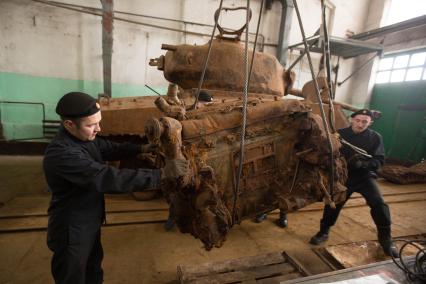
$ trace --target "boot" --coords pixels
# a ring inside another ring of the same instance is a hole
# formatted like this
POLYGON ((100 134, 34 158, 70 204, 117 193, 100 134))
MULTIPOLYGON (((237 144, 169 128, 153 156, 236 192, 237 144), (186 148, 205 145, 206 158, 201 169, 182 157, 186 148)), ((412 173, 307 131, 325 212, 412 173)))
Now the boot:
POLYGON ((266 213, 262 213, 264 214, 257 215, 254 220, 256 223, 260 223, 267 219, 267 215, 266 213))
POLYGON ((391 237, 391 230, 390 226, 386 227, 378 227, 378 240, 383 249, 383 250, 385 254, 394 258, 399 258, 399 253, 397 248, 394 244, 391 237))
POLYGON ((321 224, 320 231, 310 239, 310 244, 317 245, 327 241, 329 237, 329 233, 330 227, 325 226, 321 224))
POLYGON ((282 211, 280 211, 280 213, 279 217, 278 222, 277 221, 279 227, 284 228, 286 228, 288 226, 288 222, 286 213, 282 211))
POLYGON ((164 229, 167 231, 169 231, 173 228, 175 224, 174 219, 172 215, 172 214, 169 213, 168 219, 167 220, 164 225, 164 229))

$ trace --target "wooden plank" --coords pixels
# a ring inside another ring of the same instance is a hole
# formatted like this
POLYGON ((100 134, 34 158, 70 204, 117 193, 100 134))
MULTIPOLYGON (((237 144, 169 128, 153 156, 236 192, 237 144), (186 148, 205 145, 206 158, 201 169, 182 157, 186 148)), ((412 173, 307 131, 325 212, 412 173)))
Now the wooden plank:
POLYGON ((189 279, 193 279, 200 276, 205 275, 215 274, 229 272, 233 271, 246 269, 258 266, 275 264, 278 263, 282 263, 286 261, 281 252, 272 252, 274 253, 262 254, 264 255, 246 257, 235 259, 228 260, 221 262, 203 263, 203 264, 187 266, 178 266, 178 276, 181 281, 185 281, 189 279))
POLYGON ((183 283, 205 284, 212 283, 222 284, 229 283, 236 283, 246 281, 254 281, 259 278, 261 279, 264 278, 280 276, 290 273, 294 272, 294 268, 291 264, 287 263, 282 263, 278 264, 274 264, 274 265, 258 267, 245 270, 238 271, 234 271, 220 274, 214 274, 207 276, 200 277, 183 283))
POLYGON ((284 250, 283 254, 289 263, 293 265, 293 267, 295 267, 297 271, 299 271, 302 276, 307 276, 311 275, 311 273, 291 254, 285 251, 284 250))
POLYGON ((302 277, 302 275, 298 272, 293 272, 284 275, 275 277, 260 279, 256 281, 256 284, 278 284, 282 282, 282 281, 286 281, 296 279, 302 277))

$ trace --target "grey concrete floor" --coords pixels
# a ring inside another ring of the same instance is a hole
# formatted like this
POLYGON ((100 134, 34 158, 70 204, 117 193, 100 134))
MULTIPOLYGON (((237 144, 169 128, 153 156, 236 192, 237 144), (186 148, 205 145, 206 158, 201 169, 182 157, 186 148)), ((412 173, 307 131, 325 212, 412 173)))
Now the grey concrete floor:
MULTIPOLYGON (((264 223, 256 224, 248 220, 231 229, 227 240, 222 248, 205 251, 200 241, 187 234, 180 233, 177 229, 167 232, 163 230, 163 222, 167 215, 166 204, 161 200, 145 202, 136 201, 129 196, 107 196, 107 208, 131 208, 162 209, 153 215, 149 212, 123 216, 107 215, 114 223, 126 220, 153 219, 154 223, 135 224, 104 227, 102 238, 105 254, 103 265, 105 273, 105 283, 176 283, 176 265, 191 265, 285 250, 291 252, 315 273, 330 271, 312 251, 308 243, 309 239, 318 229, 322 212, 320 203, 312 205, 300 211, 289 214, 289 227, 285 229, 277 227, 274 222, 279 215, 274 211, 264 223)), ((0 232, 0 283, 53 283, 50 273, 50 260, 51 254, 46 245, 46 232, 42 229, 25 232, 0 232)), ((0 230, 2 226, 1 217, 19 214, 44 214, 50 197, 44 190, 45 186, 41 172, 41 157, 16 157, 0 156, 1 200, 5 204, 0 210, 0 230)), ((425 185, 396 186, 385 182, 381 182, 382 191, 391 208, 393 223, 393 233, 395 237, 426 233, 426 202, 425 185)), ((359 241, 376 239, 375 228, 367 208, 361 198, 356 198, 344 210, 332 232, 327 245, 331 245, 359 241)), ((39 223, 44 227, 45 217, 40 217, 39 223)), ((15 226, 6 222, 3 226, 15 226)))

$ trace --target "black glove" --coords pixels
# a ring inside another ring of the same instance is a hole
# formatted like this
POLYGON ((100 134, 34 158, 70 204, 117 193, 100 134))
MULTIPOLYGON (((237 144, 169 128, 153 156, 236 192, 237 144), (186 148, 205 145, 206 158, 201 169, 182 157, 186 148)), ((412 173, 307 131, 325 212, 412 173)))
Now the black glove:
POLYGON ((158 151, 159 147, 158 145, 154 144, 145 144, 141 145, 141 153, 153 153, 158 151))
POLYGON ((348 159, 347 164, 349 169, 359 169, 364 167, 365 165, 365 160, 362 156, 358 155, 355 155, 348 159))
POLYGON ((348 161, 348 168, 357 169, 367 169, 374 170, 378 168, 377 162, 373 159, 370 159, 366 157, 357 156, 352 158, 348 161))
POLYGON ((172 160, 167 160, 165 161, 165 165, 161 170, 161 177, 162 179, 166 178, 170 178, 172 179, 187 175, 189 172, 189 161, 188 161, 184 159, 174 159, 172 160))

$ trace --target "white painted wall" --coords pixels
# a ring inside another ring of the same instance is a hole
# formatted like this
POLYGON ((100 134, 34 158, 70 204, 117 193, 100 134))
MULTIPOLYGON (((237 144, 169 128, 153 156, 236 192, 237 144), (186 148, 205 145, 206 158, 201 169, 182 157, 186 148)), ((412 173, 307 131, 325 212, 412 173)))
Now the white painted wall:
MULTIPOLYGON (((380 58, 376 57, 373 61, 363 67, 360 72, 348 81, 348 91, 341 93, 341 100, 360 107, 367 106, 370 101, 374 86, 375 78, 380 58)), ((384 36, 372 39, 371 42, 382 43, 384 47, 384 54, 426 47, 426 32, 423 25, 422 27, 414 28, 409 30, 388 34, 384 36)), ((383 27, 386 23, 389 10, 391 4, 391 0, 374 0, 369 3, 366 12, 367 17, 362 30, 367 31, 383 27)), ((367 61, 373 54, 369 54, 355 58, 353 68, 357 68, 367 61)))
MULTIPOLYGON (((335 6, 333 26, 328 27, 330 31, 330 35, 335 37, 346 38, 347 30, 356 33, 364 32, 364 25, 371 0, 346 1, 348 0, 332 0, 331 3, 335 6)), ((298 1, 299 7, 305 31, 306 36, 312 36, 320 26, 321 22, 321 0, 306 0, 304 1, 298 1)), ((307 58, 305 57, 295 70, 297 76, 296 87, 301 89, 305 82, 312 79, 307 58)), ((354 68, 354 59, 340 60, 340 65, 338 81, 342 80, 352 72, 354 68)), ((290 45, 297 43, 302 42, 302 36, 298 24, 296 15, 293 15, 292 28, 290 34, 290 45)), ((336 94, 336 100, 344 102, 347 102, 348 94, 352 93, 350 84, 346 83, 337 89, 336 94)), ((314 67, 317 73, 320 59, 320 54, 312 54, 314 67)), ((299 53, 296 49, 290 53, 290 64, 298 57, 299 53)), ((337 58, 332 58, 333 65, 337 64, 337 58)))
MULTIPOLYGON (((59 78, 102 81, 102 49, 101 18, 76 12, 48 6, 28 0, 0 0, 0 72, 9 72, 59 78)), ((114 30, 113 73, 112 79, 114 83, 161 86, 166 84, 161 72, 148 65, 148 60, 165 53, 160 48, 162 43, 177 44, 204 44, 210 38, 182 34, 175 32, 115 21, 114 30)), ((213 14, 219 5, 219 0, 158 0, 154 1, 142 0, 121 0, 114 3, 114 10, 213 24, 213 14)), ((336 7, 331 35, 345 37, 347 29, 357 33, 365 30, 366 25, 370 2, 382 1, 359 0, 355 1, 341 0, 331 0, 336 7)), ((264 14, 262 19, 260 33, 264 35, 267 43, 277 43, 281 14, 281 5, 279 1, 274 1, 271 9, 264 14)), ((298 0, 307 36, 312 35, 320 26, 320 0, 298 0)), ((130 18, 148 23, 201 32, 209 34, 212 29, 150 19, 117 15, 116 16, 130 18)), ((220 23, 226 27, 238 27, 244 22, 244 11, 234 15, 224 12, 220 23)), ((304 82, 311 79, 306 59, 295 70, 298 76, 296 87, 302 88, 304 82)), ((295 14, 289 37, 291 44, 301 42, 301 35, 295 14)), ((260 5, 260 0, 251 0, 253 15, 249 30, 255 33, 260 5)), ((60 0, 64 2, 101 8, 100 0, 60 0)), ((340 79, 351 73, 353 66, 353 60, 341 62, 340 79)), ((230 7, 245 6, 245 0, 224 0, 224 6, 230 7)), ((350 85, 345 85, 338 93, 338 98, 346 99, 345 94, 349 92, 350 85)), ((276 47, 265 47, 265 52, 276 54, 276 47)), ((298 52, 291 52, 289 63, 297 57, 298 52)), ((318 68, 319 55, 314 55, 314 66, 318 68)))

